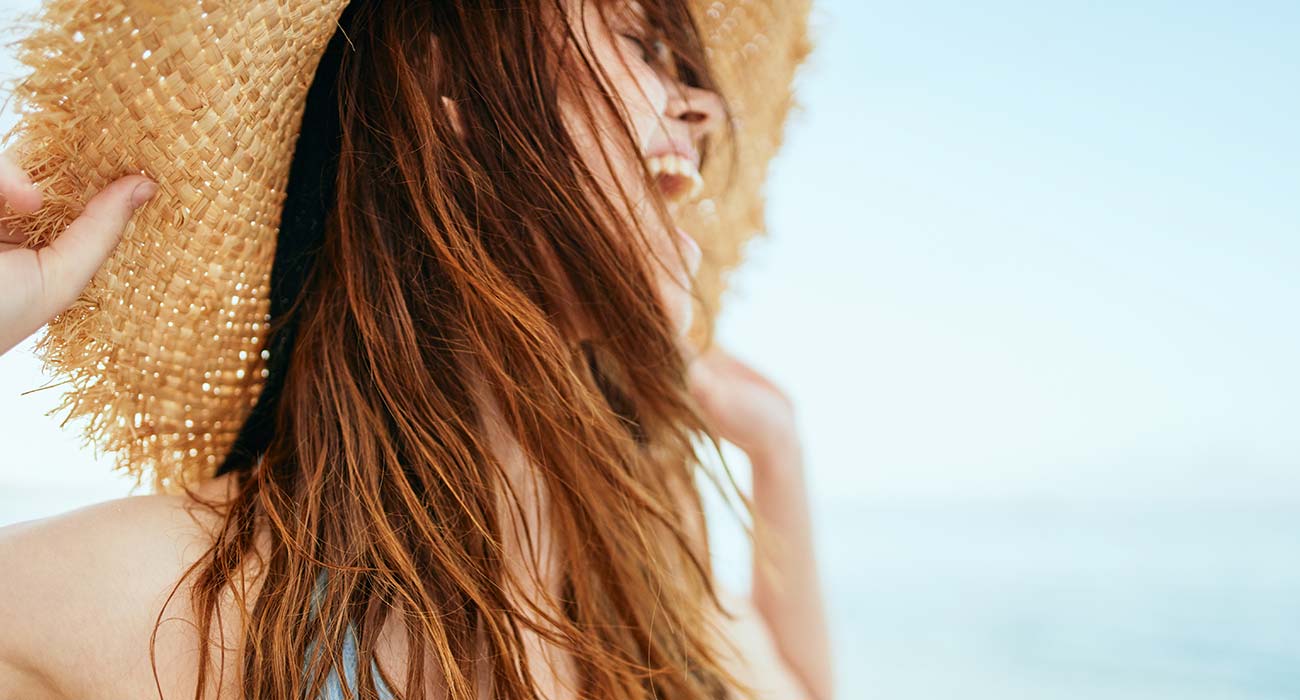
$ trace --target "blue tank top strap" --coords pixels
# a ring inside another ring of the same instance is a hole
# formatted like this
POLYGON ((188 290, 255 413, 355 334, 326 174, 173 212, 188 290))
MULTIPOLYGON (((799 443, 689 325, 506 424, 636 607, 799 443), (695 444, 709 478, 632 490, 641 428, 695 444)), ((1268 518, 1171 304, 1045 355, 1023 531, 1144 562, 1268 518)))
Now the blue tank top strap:
MULTIPOLYGON (((321 695, 316 700, 345 700, 344 687, 349 688, 354 698, 359 695, 357 675, 359 662, 356 635, 353 627, 350 623, 346 628, 342 646, 342 654, 344 673, 344 678, 340 680, 336 669, 331 669, 325 680, 321 695)), ((322 571, 317 577, 308 619, 314 619, 326 582, 326 572, 322 571)), ((371 666, 373 676, 380 699, 391 700, 395 696, 384 682, 379 672, 378 666, 372 661, 371 666)), ((308 673, 316 656, 317 642, 314 640, 308 644, 307 657, 304 661, 304 676, 308 673)))

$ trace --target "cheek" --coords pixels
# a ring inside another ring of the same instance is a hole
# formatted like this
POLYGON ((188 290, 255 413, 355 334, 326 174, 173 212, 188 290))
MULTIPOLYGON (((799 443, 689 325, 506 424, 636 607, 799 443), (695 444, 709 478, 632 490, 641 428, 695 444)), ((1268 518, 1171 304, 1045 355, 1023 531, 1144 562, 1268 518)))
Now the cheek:
POLYGON ((584 159, 602 180, 616 179, 626 183, 640 179, 639 159, 660 130, 668 95, 665 87, 655 71, 638 58, 627 56, 614 44, 607 43, 593 48, 594 58, 607 75, 605 90, 583 84, 563 84, 560 93, 561 111, 584 159), (630 154, 619 123, 620 115, 609 110, 600 92, 607 92, 616 104, 621 103, 626 112, 627 126, 635 142, 636 152, 630 154), (579 115, 577 100, 588 100, 597 123, 591 125, 579 115), (608 172, 599 155, 601 150, 612 155, 616 172, 608 172))
POLYGON ((650 66, 626 44, 627 40, 615 37, 607 37, 608 41, 601 42, 596 48, 596 57, 601 67, 609 76, 611 96, 624 106, 630 121, 628 125, 637 139, 639 147, 644 150, 656 133, 668 100, 667 90, 655 69, 650 66))
POLYGON ((642 152, 650 143, 651 139, 660 127, 667 101, 666 90, 654 71, 640 61, 622 73, 622 79, 616 87, 616 95, 627 108, 633 132, 637 137, 642 152))
MULTIPOLYGON (((630 190, 638 193, 637 199, 643 199, 646 193, 641 191, 641 157, 654 143, 663 128, 662 121, 667 98, 665 88, 652 69, 639 60, 634 64, 630 64, 626 67, 619 65, 610 68, 613 85, 613 95, 625 108, 628 128, 635 142, 635 152, 618 159, 617 167, 619 171, 616 176, 630 190)), ((603 146, 611 153, 625 152, 627 145, 617 123, 613 123, 610 128, 602 130, 603 146)))

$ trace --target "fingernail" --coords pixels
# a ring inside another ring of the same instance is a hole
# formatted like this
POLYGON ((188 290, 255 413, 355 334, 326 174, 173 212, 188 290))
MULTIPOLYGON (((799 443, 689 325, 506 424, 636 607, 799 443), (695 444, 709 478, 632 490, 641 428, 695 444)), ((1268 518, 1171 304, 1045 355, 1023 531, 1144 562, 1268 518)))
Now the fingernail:
POLYGON ((133 209, 138 208, 154 196, 158 188, 157 184, 151 181, 146 181, 136 186, 132 192, 130 198, 130 203, 133 209))

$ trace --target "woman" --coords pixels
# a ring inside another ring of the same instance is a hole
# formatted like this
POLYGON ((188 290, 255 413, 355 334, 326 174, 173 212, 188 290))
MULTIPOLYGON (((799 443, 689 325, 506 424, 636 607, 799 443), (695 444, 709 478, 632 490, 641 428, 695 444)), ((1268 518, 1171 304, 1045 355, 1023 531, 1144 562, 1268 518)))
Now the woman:
MULTIPOLYGON (((148 466, 165 495, 126 498, 1 531, 0 698, 229 697, 702 698, 754 691, 773 697, 830 697, 829 647, 811 551, 799 443, 790 403, 772 384, 716 347, 699 355, 690 339, 698 249, 673 216, 701 185, 698 165, 727 122, 693 18, 684 2, 396 3, 358 0, 348 5, 316 72, 290 170, 270 292, 273 322, 263 394, 217 465, 195 448, 171 450, 148 466), (748 601, 727 601, 712 580, 697 487, 697 437, 727 439, 745 450, 755 469, 753 503, 758 543, 774 543, 748 601)), ((13 160, 0 161, 0 191, 13 212, 0 269, 23 292, 0 300, 0 347, 7 350, 58 312, 52 337, 85 310, 77 294, 106 259, 135 261, 109 277, 132 276, 160 246, 112 251, 119 237, 164 202, 154 183, 139 174, 120 178, 99 191, 59 237, 46 241, 20 225, 52 205, 13 160)), ((158 286, 142 274, 126 287, 164 295, 160 313, 183 317, 176 279, 158 286)), ((196 266, 213 286, 243 242, 228 236, 210 244, 229 257, 196 266)), ((208 210, 158 178, 182 224, 208 210)), ((137 413, 118 424, 136 439, 161 417, 137 413)), ((223 373, 208 370, 201 392, 219 395, 223 373)), ((169 349, 148 344, 122 362, 169 349)), ((240 340, 238 323, 213 338, 240 340)), ((248 11, 258 27, 284 27, 248 11)))

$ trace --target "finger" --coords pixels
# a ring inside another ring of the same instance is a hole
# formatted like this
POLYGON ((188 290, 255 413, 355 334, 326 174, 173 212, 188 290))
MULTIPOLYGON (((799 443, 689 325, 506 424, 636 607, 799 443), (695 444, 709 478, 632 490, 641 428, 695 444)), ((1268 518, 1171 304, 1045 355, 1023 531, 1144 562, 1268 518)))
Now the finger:
POLYGON ((733 355, 729 357, 730 364, 739 375, 778 394, 784 394, 784 392, 770 377, 754 368, 753 366, 741 360, 733 355))
POLYGON ((715 381, 715 374, 713 368, 702 358, 698 358, 689 364, 687 369, 688 389, 695 398, 702 403, 707 403, 707 399, 711 398, 715 381))
POLYGON ((675 337, 675 344, 679 352, 688 366, 699 356, 699 350, 695 341, 691 338, 689 333, 682 333, 675 337))
POLYGON ((710 363, 720 372, 747 380, 783 396, 785 392, 770 378, 720 345, 716 343, 707 353, 710 363))
POLYGON ((713 359, 718 365, 747 378, 753 380, 764 381, 764 377, 750 365, 720 345, 716 345, 711 354, 713 359))
POLYGON ((38 250, 43 289, 49 306, 45 311, 51 316, 67 307, 76 297, 102 265, 118 242, 124 229, 135 209, 153 196, 158 186, 145 177, 134 175, 121 178, 105 187, 88 201, 83 211, 62 234, 47 246, 38 250))
POLYGON ((34 212, 40 208, 42 201, 41 193, 25 172, 6 152, 0 155, 0 195, 14 212, 26 214, 34 212))
POLYGON ((25 241, 28 237, 27 233, 12 230, 5 222, 0 221, 0 243, 9 244, 19 244, 25 241))

